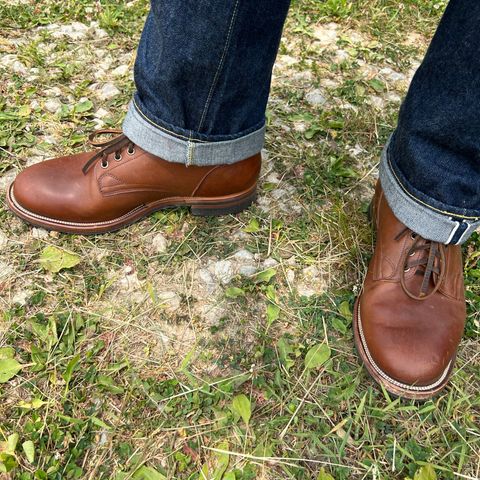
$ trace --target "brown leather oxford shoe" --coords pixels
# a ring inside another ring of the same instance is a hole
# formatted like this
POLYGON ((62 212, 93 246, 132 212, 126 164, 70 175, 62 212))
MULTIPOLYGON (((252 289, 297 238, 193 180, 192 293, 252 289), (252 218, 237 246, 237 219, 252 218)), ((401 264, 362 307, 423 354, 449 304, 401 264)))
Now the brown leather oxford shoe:
POLYGON ((99 149, 95 151, 52 159, 29 167, 19 174, 10 187, 7 196, 7 202, 11 210, 20 218, 35 226, 68 233, 93 234, 115 231, 136 221, 160 209, 179 206, 189 206, 193 215, 219 215, 236 213, 248 207, 255 200, 257 183, 261 164, 261 155, 258 154, 234 164, 207 166, 190 166, 166 161, 149 153, 132 143, 127 137, 117 130, 100 130, 90 135, 90 143, 99 149), (100 142, 96 141, 95 136, 115 133, 115 138, 100 142))
POLYGON ((423 400, 430 398, 442 390, 447 384, 453 368, 457 349, 463 333, 466 315, 464 291, 462 258, 460 246, 446 245, 424 239, 410 230, 395 217, 384 196, 382 188, 378 182, 372 208, 372 213, 377 233, 375 252, 370 263, 361 294, 356 302, 354 316, 354 331, 356 347, 363 362, 372 377, 390 392, 401 397, 423 400))

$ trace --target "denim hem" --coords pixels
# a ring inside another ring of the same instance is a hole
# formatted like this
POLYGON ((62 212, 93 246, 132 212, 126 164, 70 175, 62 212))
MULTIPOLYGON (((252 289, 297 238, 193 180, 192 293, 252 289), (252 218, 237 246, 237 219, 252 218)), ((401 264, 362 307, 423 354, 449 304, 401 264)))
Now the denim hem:
POLYGON ((138 146, 150 153, 168 161, 190 165, 205 166, 223 164, 232 164, 252 156, 260 152, 264 145, 265 131, 264 125, 257 130, 230 140, 220 141, 199 141, 192 138, 179 138, 175 133, 161 127, 153 125, 138 109, 132 100, 122 127, 124 134, 138 146))
POLYGON ((387 201, 395 216, 410 229, 424 238, 446 244, 460 244, 466 241, 469 237, 480 225, 480 218, 472 221, 446 214, 440 213, 425 203, 421 203, 399 182, 389 161, 387 152, 389 144, 388 141, 381 155, 379 178, 387 201))

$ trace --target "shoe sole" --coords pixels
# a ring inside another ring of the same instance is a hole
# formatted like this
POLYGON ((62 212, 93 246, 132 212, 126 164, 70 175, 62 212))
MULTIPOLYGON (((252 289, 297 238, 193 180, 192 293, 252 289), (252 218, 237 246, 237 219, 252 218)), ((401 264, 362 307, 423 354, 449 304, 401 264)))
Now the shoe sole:
POLYGON ((363 333, 360 311, 360 296, 355 301, 353 320, 354 342, 358 353, 365 367, 370 375, 377 383, 381 385, 390 393, 397 397, 422 401, 430 399, 442 391, 448 383, 455 363, 455 358, 452 359, 440 378, 430 385, 422 386, 404 384, 392 378, 386 373, 382 371, 374 361, 368 349, 363 333))
POLYGON ((113 232, 130 225, 157 211, 177 207, 189 207, 194 216, 218 216, 238 213, 249 207, 256 200, 256 184, 247 190, 236 194, 218 197, 172 197, 141 205, 120 217, 108 221, 87 223, 64 221, 36 214, 21 206, 14 196, 14 182, 8 188, 7 199, 7 204, 9 208, 17 217, 34 226, 65 233, 89 235, 113 232))

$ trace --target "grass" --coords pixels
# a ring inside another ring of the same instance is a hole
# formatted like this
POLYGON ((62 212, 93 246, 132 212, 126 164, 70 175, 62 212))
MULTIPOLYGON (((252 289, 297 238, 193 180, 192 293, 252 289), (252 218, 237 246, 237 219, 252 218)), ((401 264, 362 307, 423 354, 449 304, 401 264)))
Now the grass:
MULTIPOLYGON (((269 125, 260 198, 256 206, 238 216, 208 219, 191 217, 185 209, 159 213, 120 232, 96 237, 51 234, 25 226, 0 205, 0 360, 22 368, 0 386, 0 479, 217 479, 439 479, 478 478, 480 474, 480 391, 479 387, 480 237, 476 234, 464 248, 469 317, 451 386, 440 396, 422 405, 393 398, 376 386, 359 363, 353 347, 350 313, 372 250, 372 235, 364 213, 372 193, 380 150, 395 124, 399 101, 447 2, 443 1, 343 0, 306 0, 293 2, 275 70, 268 116, 269 125), (45 255, 61 255, 68 268, 52 273, 45 255), (308 95, 317 88, 326 99, 326 104, 311 104, 308 95)), ((4 1, 0 6, 0 92, 0 188, 4 189, 17 170, 30 163, 80 149, 88 132, 100 125, 119 126, 134 87, 130 75, 112 77, 114 67, 131 64, 148 3, 144 0, 134 2, 54 1, 4 1), (44 26, 94 21, 105 32, 73 41, 44 26), (105 80, 114 83, 121 93, 110 100, 100 100, 96 93, 105 80), (60 107, 54 114, 45 109, 46 100, 58 98, 60 107)))

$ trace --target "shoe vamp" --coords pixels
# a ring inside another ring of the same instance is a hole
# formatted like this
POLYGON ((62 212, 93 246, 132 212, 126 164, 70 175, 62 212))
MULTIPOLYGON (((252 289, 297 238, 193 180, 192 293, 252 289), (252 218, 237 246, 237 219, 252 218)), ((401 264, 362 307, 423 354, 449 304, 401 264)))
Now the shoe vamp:
POLYGON ((450 298, 438 293, 422 301, 412 299, 406 295, 401 286, 395 282, 379 282, 363 294, 361 305, 361 318, 363 331, 368 348, 377 365, 393 377, 408 383, 427 383, 441 375, 454 356, 462 335, 465 315, 464 303, 450 298))
POLYGON ((14 193, 16 201, 24 208, 33 213, 49 219, 77 223, 95 223, 107 221, 123 216, 132 210, 144 204, 163 197, 159 192, 150 191, 125 193, 121 195, 107 196, 102 193, 98 180, 99 172, 103 172, 99 162, 84 175, 81 168, 91 156, 91 152, 66 157, 62 157, 43 162, 29 167, 18 176, 14 185, 14 193))

